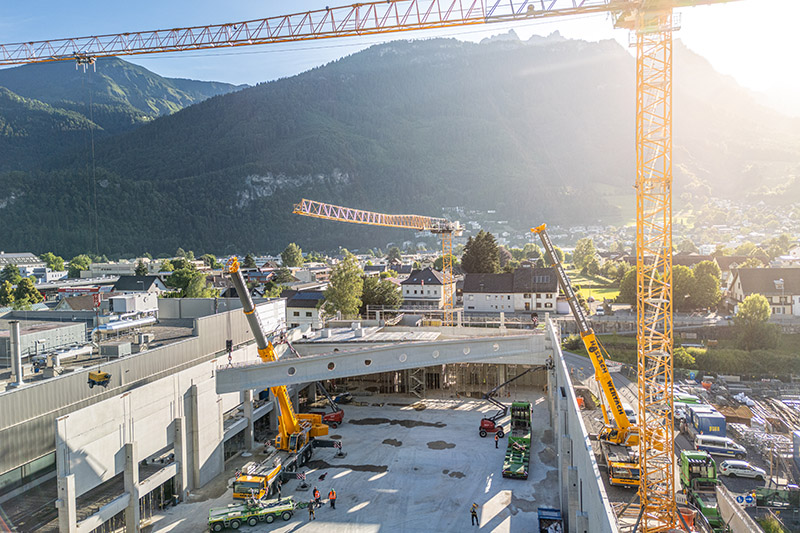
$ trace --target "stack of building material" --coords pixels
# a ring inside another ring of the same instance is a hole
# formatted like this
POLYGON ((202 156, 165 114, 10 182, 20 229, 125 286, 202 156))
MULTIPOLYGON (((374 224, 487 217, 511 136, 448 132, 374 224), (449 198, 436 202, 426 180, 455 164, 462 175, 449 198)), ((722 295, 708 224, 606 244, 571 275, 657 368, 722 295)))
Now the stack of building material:
POLYGON ((774 450, 775 455, 791 456, 792 452, 792 441, 788 435, 769 433, 740 424, 729 424, 728 429, 733 438, 748 448, 756 450, 767 462, 774 450))

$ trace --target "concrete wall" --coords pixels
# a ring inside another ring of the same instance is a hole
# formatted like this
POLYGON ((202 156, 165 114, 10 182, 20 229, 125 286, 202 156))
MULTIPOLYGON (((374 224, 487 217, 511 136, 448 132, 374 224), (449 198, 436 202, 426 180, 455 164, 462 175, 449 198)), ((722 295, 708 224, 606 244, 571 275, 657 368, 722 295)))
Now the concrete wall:
MULTIPOLYGON (((21 321, 21 345, 23 358, 37 354, 37 341, 39 353, 41 353, 72 344, 85 343, 87 338, 86 326, 82 323, 65 323, 58 328, 31 331, 28 328, 42 321, 21 321)), ((9 366, 10 362, 10 337, 0 337, 0 367, 9 366)))
POLYGON ((558 330, 554 322, 547 320, 548 339, 554 355, 554 371, 551 377, 551 413, 553 413, 553 425, 560 465, 559 481, 561 489, 562 513, 568 521, 569 533, 614 533, 618 531, 616 523, 588 435, 571 383, 568 370, 561 351, 558 330))
MULTIPOLYGON (((241 301, 237 298, 163 298, 158 300, 159 306, 159 318, 168 319, 172 318, 193 319, 223 313, 230 310, 242 309, 241 301)), ((276 299, 254 298, 253 301, 256 306, 269 301, 276 301, 276 299)))
MULTIPOLYGON (((229 318, 225 313, 196 319, 193 337, 118 360, 105 362, 48 380, 30 384, 22 388, 0 393, 0 475, 55 452, 55 419, 88 406, 119 395, 184 370, 225 355, 225 341, 230 335, 235 346, 253 343, 252 335, 242 312, 232 312, 229 318), (97 369, 111 373, 111 382, 107 388, 97 387, 91 389, 87 387, 88 372, 97 369)), ((276 300, 269 306, 275 306, 274 313, 285 315, 285 300, 276 300)))

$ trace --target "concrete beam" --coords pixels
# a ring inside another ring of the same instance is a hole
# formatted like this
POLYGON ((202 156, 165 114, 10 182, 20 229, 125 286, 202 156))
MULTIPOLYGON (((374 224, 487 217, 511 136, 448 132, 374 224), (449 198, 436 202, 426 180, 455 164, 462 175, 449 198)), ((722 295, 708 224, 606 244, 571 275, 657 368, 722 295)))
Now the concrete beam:
POLYGON ((402 343, 386 346, 351 351, 310 356, 267 363, 242 364, 218 368, 216 372, 216 391, 220 394, 251 389, 261 390, 266 387, 306 383, 330 379, 446 364, 473 362, 509 363, 539 365, 545 364, 552 352, 545 350, 545 338, 541 335, 518 335, 483 337, 443 341, 402 343))

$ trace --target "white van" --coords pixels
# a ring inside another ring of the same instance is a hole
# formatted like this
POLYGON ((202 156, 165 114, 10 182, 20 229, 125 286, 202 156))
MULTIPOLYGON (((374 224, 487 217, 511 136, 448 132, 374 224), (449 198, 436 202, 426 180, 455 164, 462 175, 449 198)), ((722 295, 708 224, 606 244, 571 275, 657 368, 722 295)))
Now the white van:
POLYGON ((732 456, 738 459, 743 459, 747 454, 746 449, 729 438, 709 435, 697 435, 694 442, 696 450, 702 450, 714 455, 732 456))
POLYGON ((637 422, 637 414, 631 405, 623 402, 622 405, 623 409, 625 412, 630 423, 636 426, 637 422))

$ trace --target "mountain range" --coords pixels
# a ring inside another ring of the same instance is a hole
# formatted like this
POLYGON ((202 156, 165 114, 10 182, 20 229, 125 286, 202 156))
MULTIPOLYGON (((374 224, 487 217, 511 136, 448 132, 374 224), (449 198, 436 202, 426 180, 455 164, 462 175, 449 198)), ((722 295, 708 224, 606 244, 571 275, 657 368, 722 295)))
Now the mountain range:
MULTIPOLYGON (((97 248, 105 254, 172 253, 178 246, 203 252, 278 251, 293 240, 307 249, 373 246, 412 238, 411 233, 308 219, 291 215, 292 204, 305 197, 378 211, 441 216, 443 206, 492 211, 521 227, 542 221, 553 223, 623 223, 633 218, 635 91, 634 62, 629 52, 613 41, 592 43, 553 36, 522 41, 511 35, 477 44, 448 39, 392 42, 376 46, 299 75, 247 88, 163 78, 122 60, 98 61, 96 73, 75 71, 73 65, 30 65, 0 72, 0 146, 6 157, 0 176, 0 227, 0 249, 54 250, 67 255, 97 248), (86 142, 87 121, 96 129, 93 153, 86 142), (91 106, 85 97, 91 77, 91 106)), ((758 104, 754 95, 714 71, 706 61, 675 42, 674 163, 676 201, 735 195, 786 203, 800 199, 800 122, 758 104)))

